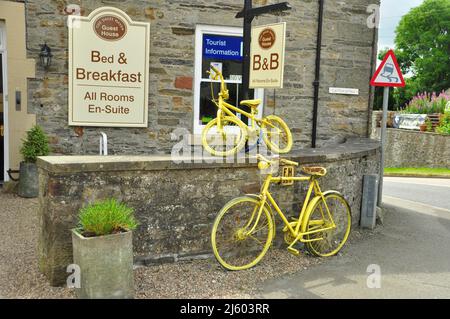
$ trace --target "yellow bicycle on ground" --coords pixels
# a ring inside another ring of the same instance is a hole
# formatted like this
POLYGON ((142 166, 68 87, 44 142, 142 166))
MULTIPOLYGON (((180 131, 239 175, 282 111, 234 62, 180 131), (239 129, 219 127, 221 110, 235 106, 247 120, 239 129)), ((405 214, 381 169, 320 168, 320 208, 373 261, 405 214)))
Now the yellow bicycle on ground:
POLYGON ((293 143, 292 136, 289 128, 285 122, 279 117, 274 115, 270 115, 261 119, 257 119, 257 108, 261 102, 261 99, 251 100, 244 100, 239 103, 250 108, 250 113, 244 111, 230 104, 225 102, 229 98, 229 94, 222 74, 217 68, 210 66, 214 73, 213 80, 220 79, 221 83, 218 100, 215 99, 213 90, 211 86, 212 101, 218 108, 217 117, 209 122, 202 131, 202 144, 206 151, 215 156, 230 156, 235 154, 244 147, 246 142, 252 135, 259 136, 260 128, 263 133, 263 139, 270 150, 276 153, 287 153, 291 150, 293 143), (247 125, 233 113, 233 111, 241 114, 250 119, 252 123, 250 127, 247 125))
POLYGON ((296 255, 300 253, 294 246, 299 242, 303 242, 310 253, 315 256, 324 257, 333 256, 341 250, 348 238, 351 228, 351 209, 344 197, 338 191, 328 191, 322 192, 318 182, 319 178, 326 175, 327 171, 322 167, 302 167, 302 172, 308 175, 295 177, 295 167, 298 163, 284 159, 269 160, 258 154, 259 161, 258 166, 260 170, 269 171, 263 184, 259 195, 248 195, 231 200, 221 209, 214 223, 211 236, 211 241, 214 254, 221 265, 229 270, 243 270, 255 266, 263 257, 269 248, 275 236, 275 218, 273 210, 278 213, 285 225, 284 230, 284 239, 288 245, 288 251, 296 255), (309 186, 303 206, 298 219, 288 220, 270 193, 271 184, 291 185, 301 181, 309 181, 309 186), (278 170, 278 163, 281 164, 282 172, 281 176, 274 176, 278 170))

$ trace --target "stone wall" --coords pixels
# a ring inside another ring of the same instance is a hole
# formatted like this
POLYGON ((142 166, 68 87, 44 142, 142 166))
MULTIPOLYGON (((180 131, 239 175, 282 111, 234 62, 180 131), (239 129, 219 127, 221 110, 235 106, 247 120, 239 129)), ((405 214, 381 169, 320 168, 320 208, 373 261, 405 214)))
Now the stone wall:
MULTIPOLYGON (((450 168, 450 136, 434 133, 392 128, 394 117, 397 112, 388 112, 388 116, 386 142, 385 167, 419 167, 442 168, 450 168)), ((371 138, 377 140, 381 140, 381 131, 380 124, 382 116, 382 111, 375 111, 372 116, 371 127, 371 138)))
MULTIPOLYGON (((263 178, 254 163, 237 163, 208 164, 204 162, 175 164, 169 156, 61 156, 42 157, 38 161, 40 176, 40 232, 39 241, 40 268, 53 285, 63 284, 67 275, 65 269, 72 261, 72 249, 70 229, 77 225, 77 215, 80 207, 92 201, 113 197, 123 201, 134 208, 140 225, 134 233, 135 263, 171 262, 189 258, 210 257, 211 253, 209 238, 213 220, 223 205, 232 198, 248 193, 258 193, 263 178)), ((360 213, 363 175, 377 173, 379 156, 377 141, 357 139, 341 145, 320 150, 305 150, 300 153, 292 155, 293 159, 305 164, 324 165, 330 173, 320 181, 323 190, 332 189, 342 192, 351 205, 354 225, 358 225, 360 213)), ((298 216, 306 189, 305 185, 299 184, 289 187, 273 186, 275 197, 283 209, 292 216, 298 216)), ((277 226, 283 225, 277 216, 277 226)), ((282 236, 278 234, 278 240, 282 240, 282 236)))
MULTIPOLYGON (((38 64, 36 78, 29 81, 29 114, 37 114, 37 121, 50 136, 54 154, 98 154, 99 128, 86 128, 67 126, 68 84, 68 37, 65 8, 69 4, 79 4, 84 17, 99 6, 113 6, 123 10, 134 20, 151 22, 150 87, 149 92, 149 128, 102 128, 108 135, 110 153, 115 154, 158 154, 170 152, 174 142, 170 140, 170 133, 176 128, 185 128, 192 132, 193 122, 193 96, 192 79, 194 72, 194 36, 196 24, 223 24, 233 26, 242 26, 242 20, 233 18, 243 7, 243 0, 198 0, 194 1, 176 0, 93 0, 89 1, 41 0, 30 0, 25 3, 26 9, 27 45, 28 57, 37 59, 41 43, 45 42, 52 48, 54 55, 52 65, 47 72, 38 64)), ((379 4, 379 0, 351 0, 345 1, 329 0, 325 5, 319 113, 318 140, 319 146, 330 139, 337 140, 350 136, 367 137, 372 90, 369 85, 375 59, 376 39, 376 30, 367 27, 367 7, 371 4, 379 4), (360 96, 330 95, 327 90, 331 87, 359 88, 360 96)), ((265 114, 275 113, 285 118, 292 130, 297 147, 310 144, 311 138, 313 95, 318 9, 318 1, 308 0, 290 0, 293 10, 280 21, 287 21, 286 60, 284 90, 266 90, 265 114)), ((277 16, 265 16, 256 20, 255 24, 278 22, 277 16)), ((254 6, 270 4, 278 1, 254 0, 254 6)))
POLYGON ((385 167, 419 167, 442 168, 450 168, 450 136, 433 133, 396 129, 388 129, 387 132, 385 167))

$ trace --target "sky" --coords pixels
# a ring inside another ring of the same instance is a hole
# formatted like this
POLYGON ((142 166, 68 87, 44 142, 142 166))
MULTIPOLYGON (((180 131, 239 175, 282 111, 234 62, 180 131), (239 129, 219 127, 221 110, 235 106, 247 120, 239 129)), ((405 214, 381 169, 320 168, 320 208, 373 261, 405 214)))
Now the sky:
POLYGON ((394 48, 395 30, 402 16, 409 12, 410 8, 416 7, 421 4, 425 0, 381 0, 380 21, 379 38, 378 47, 380 50, 387 47, 394 48))

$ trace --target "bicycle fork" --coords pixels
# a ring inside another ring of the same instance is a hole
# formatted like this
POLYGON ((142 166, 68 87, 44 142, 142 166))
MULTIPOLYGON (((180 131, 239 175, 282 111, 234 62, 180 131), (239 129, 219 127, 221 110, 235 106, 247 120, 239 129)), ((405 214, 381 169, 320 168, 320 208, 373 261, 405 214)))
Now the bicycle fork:
MULTIPOLYGON (((250 235, 255 231, 257 226, 259 222, 264 209, 267 202, 267 196, 266 194, 269 188, 270 184, 271 175, 269 175, 264 184, 262 188, 261 195, 259 196, 261 200, 260 201, 260 206, 259 208, 256 206, 252 213, 252 215, 249 221, 245 227, 245 228, 249 227, 252 223, 255 216, 256 215, 257 217, 255 222, 251 229, 244 233, 248 236, 252 236, 250 235)), ((272 216, 269 217, 272 218, 272 216)), ((274 225, 271 226, 274 227, 274 225)))

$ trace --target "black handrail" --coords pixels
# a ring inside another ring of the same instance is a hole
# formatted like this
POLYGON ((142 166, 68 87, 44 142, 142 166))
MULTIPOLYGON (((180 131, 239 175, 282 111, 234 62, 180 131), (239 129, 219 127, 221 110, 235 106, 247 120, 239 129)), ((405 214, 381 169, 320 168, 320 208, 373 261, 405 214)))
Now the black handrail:
POLYGON ((11 174, 19 174, 19 172, 21 171, 17 170, 8 169, 7 171, 9 178, 13 181, 19 181, 19 178, 15 179, 17 178, 13 178, 11 174))

